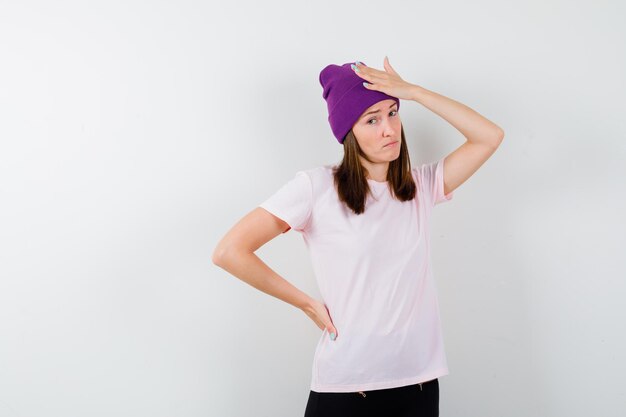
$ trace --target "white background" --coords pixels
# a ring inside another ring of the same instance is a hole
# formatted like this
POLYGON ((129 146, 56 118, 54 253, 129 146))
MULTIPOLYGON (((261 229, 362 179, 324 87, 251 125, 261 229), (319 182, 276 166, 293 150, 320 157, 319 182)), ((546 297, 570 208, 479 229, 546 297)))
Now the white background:
MULTIPOLYGON (((454 200, 436 208, 431 239, 450 374, 440 379, 441 417, 622 416, 626 405, 623 377, 626 372, 624 324, 626 213, 625 6, 621 1, 441 1, 293 1, 274 2, 126 1, 1 1, 0 8, 0 417, 149 416, 302 416, 308 395, 312 356, 321 331, 302 311, 260 292, 211 263, 212 250, 228 229, 300 170, 340 161, 343 150, 331 133, 318 76, 323 66, 360 60, 380 70, 385 54, 403 79, 466 104, 505 129, 504 141, 492 158, 455 192, 454 200)), ((414 166, 444 157, 463 143, 465 138, 448 123, 416 102, 403 101, 400 111, 414 166)), ((290 230, 256 252, 273 269, 309 295, 320 297, 302 236, 290 230)))

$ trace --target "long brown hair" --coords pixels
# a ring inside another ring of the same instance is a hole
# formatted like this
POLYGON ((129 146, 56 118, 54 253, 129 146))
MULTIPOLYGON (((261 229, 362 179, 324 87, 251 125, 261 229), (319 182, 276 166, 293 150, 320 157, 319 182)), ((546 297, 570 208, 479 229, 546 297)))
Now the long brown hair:
MULTIPOLYGON (((346 204, 355 214, 362 214, 365 210, 367 194, 371 192, 366 176, 367 170, 360 162, 359 155, 371 162, 359 145, 351 129, 346 136, 343 143, 344 149, 344 157, 340 164, 332 168, 334 183, 340 200, 346 204)), ((390 190, 395 198, 401 201, 410 201, 416 196, 416 185, 411 172, 411 164, 403 127, 401 125, 401 147, 399 157, 388 164, 387 179, 390 190)))

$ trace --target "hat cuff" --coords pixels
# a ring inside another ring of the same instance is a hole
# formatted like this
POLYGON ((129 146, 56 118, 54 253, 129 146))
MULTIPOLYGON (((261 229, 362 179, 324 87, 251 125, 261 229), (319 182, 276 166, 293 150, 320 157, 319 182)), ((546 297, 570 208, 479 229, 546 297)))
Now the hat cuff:
POLYGON ((328 119, 334 135, 340 144, 343 144, 343 140, 345 136, 351 129, 365 110, 379 101, 391 99, 397 102, 398 110, 400 106, 400 99, 375 90, 367 90, 362 92, 365 94, 348 94, 355 88, 359 87, 366 89, 361 83, 357 83, 345 93, 336 103, 333 109, 339 108, 343 105, 343 112, 330 111, 328 119))

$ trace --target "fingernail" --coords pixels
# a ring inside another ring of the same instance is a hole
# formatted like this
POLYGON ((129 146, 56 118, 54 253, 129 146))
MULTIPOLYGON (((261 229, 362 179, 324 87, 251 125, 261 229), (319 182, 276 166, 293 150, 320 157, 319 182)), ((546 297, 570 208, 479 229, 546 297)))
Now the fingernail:
POLYGON ((333 341, 335 340, 336 336, 334 332, 331 332, 330 336, 333 341))

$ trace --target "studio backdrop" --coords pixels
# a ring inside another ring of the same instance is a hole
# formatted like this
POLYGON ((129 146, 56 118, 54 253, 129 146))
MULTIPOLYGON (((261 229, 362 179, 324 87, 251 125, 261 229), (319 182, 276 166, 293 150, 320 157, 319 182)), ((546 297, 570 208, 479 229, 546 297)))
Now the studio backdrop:
MULTIPOLYGON (((403 79, 465 104, 500 126, 507 133, 500 147, 478 172, 455 191, 453 200, 436 208, 432 217, 431 254, 450 374, 440 378, 441 417, 551 417, 622 416, 626 400, 622 377, 626 373, 624 320, 626 223, 625 6, 621 1, 438 2, 290 1, 125 1, 26 1, 2 1, 0 12, 0 417, 185 417, 302 416, 308 394, 313 352, 322 331, 301 311, 244 283, 212 262, 212 252, 226 231, 301 170, 340 162, 344 150, 331 133, 318 76, 323 66, 359 60, 381 71, 385 55, 403 79)), ((466 140, 458 130, 417 102, 402 100, 400 111, 413 167, 445 157, 466 140)), ((291 229, 255 252, 274 271, 313 298, 321 298, 303 236, 291 229)))

